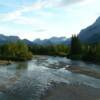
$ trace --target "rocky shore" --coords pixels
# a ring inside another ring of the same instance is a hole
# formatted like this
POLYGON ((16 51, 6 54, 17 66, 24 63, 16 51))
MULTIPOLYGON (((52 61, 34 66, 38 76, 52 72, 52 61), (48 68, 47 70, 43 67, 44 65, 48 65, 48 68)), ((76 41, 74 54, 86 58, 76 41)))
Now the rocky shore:
POLYGON ((0 65, 8 65, 14 63, 12 61, 4 60, 0 60, 0 65))
POLYGON ((65 70, 68 70, 74 73, 77 73, 90 76, 93 77, 100 79, 100 72, 92 69, 91 70, 87 68, 83 67, 75 66, 70 66, 65 68, 67 69, 65 70))

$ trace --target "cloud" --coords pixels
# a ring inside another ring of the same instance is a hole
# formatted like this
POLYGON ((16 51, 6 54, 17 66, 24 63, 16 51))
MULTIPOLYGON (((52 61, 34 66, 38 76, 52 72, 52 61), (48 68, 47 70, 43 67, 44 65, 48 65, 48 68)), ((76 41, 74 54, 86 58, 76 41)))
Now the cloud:
POLYGON ((84 0, 61 0, 61 4, 64 5, 68 5, 81 2, 86 1, 84 0))
MULTIPOLYGON (((31 5, 25 6, 23 5, 14 11, 3 14, 3 21, 7 21, 14 20, 21 16, 22 16, 23 13, 32 12, 30 11, 38 10, 42 8, 44 7, 42 6, 46 5, 44 3, 46 2, 40 2, 39 0, 31 5), (5 16, 4 17, 4 15, 5 15, 5 16)), ((0 17, 2 17, 1 15, 0 17)))
MULTIPOLYGON (((62 36, 62 34, 66 36, 67 32, 66 34, 66 30, 69 33, 67 36, 71 35, 70 34, 70 33, 77 32, 82 27, 78 27, 81 26, 83 27, 80 23, 84 24, 86 20, 87 24, 89 23, 88 19, 91 19, 89 18, 85 18, 86 14, 88 16, 92 16, 93 10, 90 9, 88 13, 87 8, 87 4, 91 5, 91 2, 96 0, 37 0, 35 1, 33 0, 34 2, 26 4, 24 4, 24 3, 15 9, 12 10, 7 12, 8 13, 0 13, 0 22, 2 22, 3 22, 3 24, 1 23, 0 30, 1 31, 5 33, 16 33, 16 36, 19 32, 20 34, 20 36, 24 38, 35 38, 39 37, 44 38, 52 36, 62 36), (78 23, 79 25, 77 28, 78 23), (86 19, 85 21, 83 20, 86 19), (91 10, 91 14, 90 12, 91 10), (73 17, 74 15, 74 19, 73 17), (77 26, 76 24, 77 22, 77 26), (71 31, 72 30, 74 31, 71 31), (30 37, 27 37, 28 36, 30 37), (31 37, 32 36, 34 37, 31 37)), ((11 6, 7 5, 6 5, 8 9, 11 6)), ((96 12, 96 9, 94 9, 94 12, 96 12)), ((29 2, 28 0, 27 2, 29 2)), ((16 4, 15 5, 16 7, 16 4)))
POLYGON ((52 7, 61 7, 66 6, 77 3, 82 2, 87 0, 40 0, 41 2, 45 2, 46 5, 44 6, 49 7, 51 6, 52 7))
POLYGON ((37 11, 39 16, 50 16, 54 15, 52 11, 52 13, 48 11, 49 12, 45 12, 41 11, 43 12, 39 11, 42 10, 46 8, 54 8, 67 7, 69 5, 71 5, 77 3, 81 3, 79 2, 83 3, 88 1, 92 1, 90 0, 37 0, 36 2, 32 2, 34 3, 30 5, 23 5, 14 11, 10 12, 7 13, 3 15, 3 18, 1 15, 0 17, 2 17, 3 20, 1 21, 7 21, 19 19, 20 16, 23 16, 23 12, 24 13, 35 11, 36 12, 37 11))

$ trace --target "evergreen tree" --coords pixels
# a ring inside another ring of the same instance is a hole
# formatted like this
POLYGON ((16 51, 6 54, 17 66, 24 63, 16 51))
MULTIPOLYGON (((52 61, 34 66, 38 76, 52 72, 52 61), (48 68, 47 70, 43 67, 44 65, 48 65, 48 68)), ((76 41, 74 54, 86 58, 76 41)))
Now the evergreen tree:
POLYGON ((71 39, 70 51, 68 57, 74 59, 80 59, 82 55, 82 47, 81 43, 79 39, 76 35, 73 35, 71 39))
POLYGON ((86 49, 87 51, 88 52, 84 53, 83 60, 95 62, 100 62, 100 43, 96 44, 92 44, 88 46, 88 49, 86 49))

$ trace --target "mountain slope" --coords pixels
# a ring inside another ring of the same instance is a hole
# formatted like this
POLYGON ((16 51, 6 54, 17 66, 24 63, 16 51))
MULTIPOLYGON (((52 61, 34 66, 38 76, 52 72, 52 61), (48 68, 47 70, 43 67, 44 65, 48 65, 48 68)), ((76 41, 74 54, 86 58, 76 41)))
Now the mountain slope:
POLYGON ((20 38, 16 36, 7 36, 0 34, 0 44, 8 43, 9 42, 15 42, 19 40, 20 40, 20 38))
POLYGON ((100 16, 93 24, 85 29, 84 29, 79 33, 79 37, 82 42, 93 43, 100 42, 100 16))

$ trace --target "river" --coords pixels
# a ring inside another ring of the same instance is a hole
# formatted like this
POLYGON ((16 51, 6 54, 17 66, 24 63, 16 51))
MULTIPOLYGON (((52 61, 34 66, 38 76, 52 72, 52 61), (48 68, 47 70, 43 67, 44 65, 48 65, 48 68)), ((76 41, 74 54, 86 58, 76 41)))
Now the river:
MULTIPOLYGON (((36 56, 30 61, 24 62, 20 62, 14 63, 10 65, 0 65, 0 100, 41 100, 41 94, 42 94, 46 93, 44 91, 49 88, 52 84, 52 83, 56 83, 75 84, 81 84, 86 86, 90 86, 91 88, 100 89, 100 79, 95 77, 79 73, 75 73, 65 69, 70 65, 71 66, 76 66, 83 67, 90 70, 93 70, 100 74, 100 66, 98 65, 87 63, 85 63, 81 61, 73 61, 68 59, 64 57, 59 57, 41 56, 36 56)), ((99 98, 98 100, 100 100, 99 98)))

